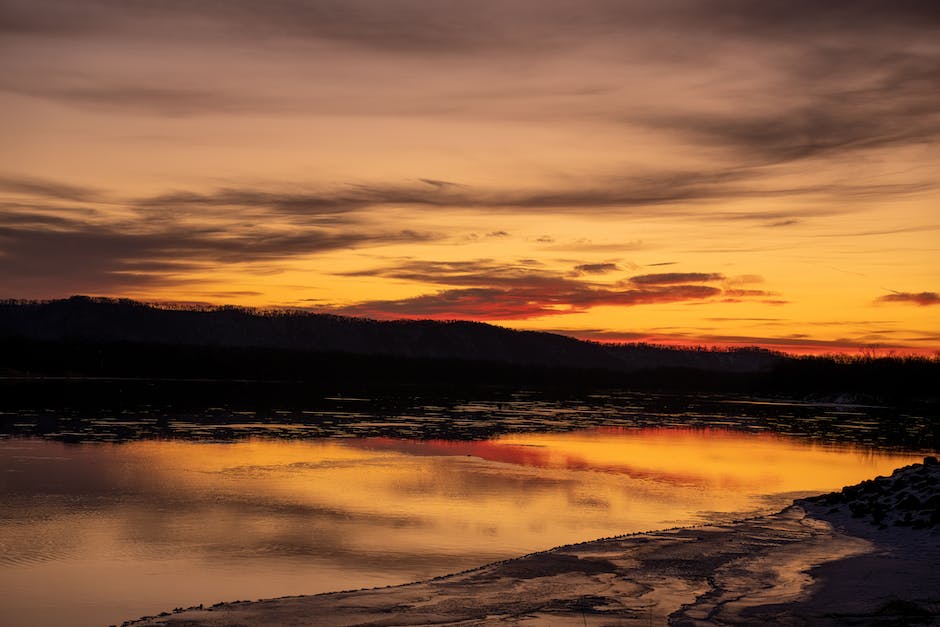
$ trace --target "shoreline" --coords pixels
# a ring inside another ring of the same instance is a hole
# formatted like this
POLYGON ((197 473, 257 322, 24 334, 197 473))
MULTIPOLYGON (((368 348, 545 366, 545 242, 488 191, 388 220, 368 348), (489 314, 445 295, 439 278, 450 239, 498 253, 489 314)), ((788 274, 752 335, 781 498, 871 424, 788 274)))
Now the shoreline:
POLYGON ((912 464, 891 474, 829 495, 800 500, 777 513, 733 522, 649 532, 573 544, 424 581, 391 587, 219 604, 206 608, 190 608, 125 622, 126 627, 218 627, 240 625, 474 625, 492 622, 564 625, 695 625, 764 623, 790 625, 897 624, 940 624, 940 525, 929 523, 932 509, 920 512, 927 523, 918 527, 901 508, 894 518, 876 523, 857 512, 876 495, 908 504, 913 493, 924 507, 935 507, 940 483, 940 464, 912 464))

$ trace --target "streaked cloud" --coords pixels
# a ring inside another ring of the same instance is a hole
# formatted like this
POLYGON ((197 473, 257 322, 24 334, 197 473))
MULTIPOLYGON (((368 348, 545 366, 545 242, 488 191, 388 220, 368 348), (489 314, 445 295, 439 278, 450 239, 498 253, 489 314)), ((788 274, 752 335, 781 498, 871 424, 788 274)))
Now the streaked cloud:
MULTIPOLYGON (((834 189, 814 184, 777 190, 750 187, 747 182, 755 176, 751 173, 689 172, 675 171, 652 177, 621 177, 603 176, 579 186, 544 188, 540 190, 485 188, 468 185, 433 186, 404 182, 400 184, 374 183, 347 184, 330 188, 303 190, 304 184, 293 185, 304 191, 284 191, 285 184, 251 188, 222 188, 204 192, 176 191, 135 200, 138 207, 172 209, 224 207, 255 208, 263 207, 278 212, 308 215, 315 213, 336 213, 405 206, 418 209, 484 210, 505 213, 519 213, 577 215, 608 215, 619 218, 629 215, 640 217, 688 217, 717 222, 760 221, 841 213, 844 209, 826 211, 795 208, 787 210, 723 211, 703 215, 698 206, 686 204, 720 198, 795 196, 846 192, 844 185, 834 189)), ((850 186, 859 193, 872 186, 860 183, 850 186)))
POLYGON ((620 270, 620 267, 615 263, 590 263, 586 264, 580 264, 574 267, 574 275, 589 274, 604 274, 620 270))
POLYGON ((48 179, 24 176, 8 176, 0 176, 0 193, 10 194, 32 198, 39 198, 60 200, 81 202, 93 200, 100 197, 100 191, 87 187, 48 179))
POLYGON ((633 276, 628 279, 629 282, 637 285, 666 285, 682 283, 695 283, 719 281, 725 279, 724 275, 717 273, 658 273, 633 276))

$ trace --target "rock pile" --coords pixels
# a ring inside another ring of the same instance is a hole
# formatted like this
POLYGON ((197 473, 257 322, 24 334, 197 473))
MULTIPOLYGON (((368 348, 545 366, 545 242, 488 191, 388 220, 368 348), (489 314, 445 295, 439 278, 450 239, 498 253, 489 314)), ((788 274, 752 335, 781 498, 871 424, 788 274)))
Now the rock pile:
POLYGON ((940 527, 940 462, 935 456, 924 457, 923 463, 910 465, 896 470, 888 477, 879 477, 851 486, 844 487, 841 491, 808 498, 803 501, 817 505, 831 506, 829 513, 850 513, 853 518, 864 519, 882 529, 892 526, 919 529, 940 527))

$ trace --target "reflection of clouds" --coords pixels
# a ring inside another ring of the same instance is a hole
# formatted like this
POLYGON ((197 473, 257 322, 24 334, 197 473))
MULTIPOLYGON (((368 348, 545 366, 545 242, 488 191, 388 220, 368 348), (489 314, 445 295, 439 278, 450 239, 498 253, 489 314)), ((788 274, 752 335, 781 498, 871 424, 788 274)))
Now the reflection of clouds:
MULTIPOLYGON (((17 499, 6 499, 4 524, 22 524, 37 511, 17 506, 30 491, 47 495, 41 519, 32 528, 51 560, 91 550, 128 552, 140 559, 194 558, 220 564, 226 560, 308 559, 318 563, 372 565, 404 573, 417 562, 445 567, 448 559, 486 555, 495 559, 501 547, 512 547, 508 554, 583 539, 577 534, 610 535, 695 518, 695 512, 769 506, 750 497, 775 490, 777 476, 794 474, 798 482, 830 464, 836 471, 862 477, 908 460, 899 456, 861 456, 837 447, 824 450, 784 438, 722 430, 608 428, 576 433, 519 435, 484 441, 412 441, 378 438, 291 444, 257 441, 222 446, 157 442, 110 446, 70 446, 54 442, 36 442, 3 459, 25 471, 5 480, 3 491, 17 499), (95 526, 113 521, 112 537, 104 540, 95 526), (74 544, 41 543, 63 534, 76 540, 74 544)), ((17 560, 33 559, 22 549, 17 560)))
MULTIPOLYGON (((533 434, 480 442, 409 442, 385 438, 285 442, 254 440, 222 445, 156 441, 116 445, 68 445, 50 441, 0 442, 0 469, 11 466, 26 472, 0 474, 0 538, 4 542, 3 577, 14 578, 44 569, 55 578, 60 567, 93 579, 94 591, 77 586, 61 589, 61 599, 108 605, 115 589, 160 596, 152 607, 171 607, 184 597, 167 582, 184 586, 195 603, 262 595, 300 594, 420 579, 573 542, 695 522, 699 511, 779 508, 781 502, 748 498, 748 488, 677 486, 660 478, 636 479, 624 475, 626 463, 641 467, 648 462, 620 449, 592 450, 592 445, 646 439, 644 444, 665 466, 682 462, 680 447, 665 451, 655 444, 676 443, 676 435, 694 447, 713 442, 753 442, 733 432, 702 433, 691 430, 671 435, 662 429, 636 430, 605 429, 571 434, 533 434), (229 587, 237 579, 244 587, 229 587)), ((869 465, 873 458, 855 464, 858 479, 884 471, 869 465)), ((785 467, 794 460, 768 458, 767 465, 785 467)), ((885 457, 884 465, 899 465, 901 457, 885 457)), ((31 592, 48 593, 40 580, 31 592)))
MULTIPOLYGON (((673 473, 660 469, 652 469, 626 463, 613 463, 590 458, 578 452, 564 450, 565 444, 557 442, 540 447, 531 445, 511 444, 495 440, 472 442, 458 442, 442 440, 413 441, 388 438, 368 438, 349 442, 349 445, 376 450, 393 450, 411 455, 434 456, 440 455, 447 456, 471 455, 489 461, 542 469, 603 472, 621 475, 634 479, 647 480, 679 486, 702 486, 711 482, 707 476, 688 473, 673 473)), ((497 481, 503 481, 503 475, 499 475, 497 481)), ((508 480, 512 482, 513 476, 509 475, 508 480)), ((531 480, 527 476, 523 481, 531 480)))
MULTIPOLYGON (((510 498, 519 503, 528 502, 535 495, 553 494, 568 487, 580 485, 578 478, 553 474, 546 476, 531 472, 525 468, 499 467, 475 462, 465 463, 431 458, 424 465, 428 467, 427 472, 395 481, 388 486, 395 494, 419 499, 430 496, 468 500, 492 498, 510 498)), ((480 456, 477 457, 488 462, 497 461, 480 456)))
POLYGON ((588 495, 580 494, 570 494, 568 498, 570 504, 581 508, 610 510, 611 505, 608 500, 588 495))
POLYGON ((265 476, 274 473, 315 471, 320 470, 343 469, 359 467, 366 463, 375 463, 362 460, 323 460, 314 462, 294 462, 285 464, 233 466, 204 472, 232 475, 249 476, 265 476))
POLYGON ((408 440, 380 437, 376 438, 365 438, 347 441, 346 446, 378 451, 387 450, 418 456, 474 456, 490 461, 506 462, 516 465, 539 467, 548 467, 551 452, 543 448, 523 445, 509 445, 490 440, 478 441, 430 440, 408 440))

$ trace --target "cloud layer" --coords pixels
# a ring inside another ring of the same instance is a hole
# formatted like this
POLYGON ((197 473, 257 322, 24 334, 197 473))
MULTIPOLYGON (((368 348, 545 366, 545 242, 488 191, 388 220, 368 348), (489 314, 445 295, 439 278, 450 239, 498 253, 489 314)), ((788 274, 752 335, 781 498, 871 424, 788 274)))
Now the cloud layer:
POLYGON ((572 273, 564 274, 542 268, 533 263, 503 264, 490 259, 458 262, 410 261, 399 265, 350 273, 349 276, 367 276, 426 284, 444 285, 449 288, 413 297, 390 300, 370 300, 330 310, 337 313, 387 319, 408 318, 500 320, 517 320, 585 312, 595 307, 606 306, 628 307, 683 302, 706 302, 725 295, 737 299, 768 296, 764 290, 743 290, 713 285, 726 282, 726 277, 719 273, 672 273, 637 275, 611 283, 601 283, 581 277, 609 273, 618 269, 615 264, 578 264, 572 273), (584 270, 585 266, 598 266, 593 272, 584 270))
MULTIPOLYGON (((0 160, 0 296, 50 297, 82 292, 167 300, 202 297, 251 304, 317 304, 333 311, 385 317, 475 318, 546 326, 570 313, 584 328, 629 335, 671 325, 679 336, 765 338, 757 318, 784 317, 785 341, 836 342, 815 325, 823 311, 890 311, 919 336, 885 335, 921 347, 940 332, 931 314, 936 285, 940 152, 940 6, 928 1, 638 0, 231 0, 220 2, 96 0, 0 0, 0 119, 7 120, 0 160), (921 291, 876 295, 900 279, 921 291)), ((852 337, 879 342, 877 325, 852 337)))

